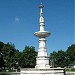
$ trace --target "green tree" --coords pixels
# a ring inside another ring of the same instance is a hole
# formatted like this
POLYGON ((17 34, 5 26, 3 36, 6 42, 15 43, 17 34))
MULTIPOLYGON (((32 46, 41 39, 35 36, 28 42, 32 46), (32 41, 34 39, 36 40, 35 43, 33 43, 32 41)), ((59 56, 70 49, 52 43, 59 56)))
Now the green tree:
POLYGON ((2 51, 2 49, 4 45, 4 43, 0 41, 0 54, 2 51))
POLYGON ((73 45, 69 46, 66 52, 68 59, 70 63, 68 64, 74 64, 75 60, 75 44, 71 44, 73 45))
POLYGON ((60 50, 58 52, 54 52, 50 54, 50 61, 51 59, 50 63, 52 60, 53 64, 53 67, 65 67, 66 65, 66 53, 64 51, 60 50))
POLYGON ((58 51, 58 53, 57 61, 59 61, 57 63, 58 67, 65 67, 66 65, 66 53, 63 51, 62 50, 58 51))
POLYGON ((5 65, 9 68, 11 68, 14 64, 14 59, 13 61, 15 54, 15 50, 16 52, 15 46, 13 44, 7 43, 8 44, 4 44, 2 51, 2 52, 4 55, 5 65))
POLYGON ((53 67, 57 67, 57 63, 56 65, 57 59, 57 52, 53 51, 54 52, 50 54, 50 65, 53 67))
POLYGON ((18 52, 20 51, 18 50, 15 51, 14 62, 14 67, 16 68, 20 67, 20 63, 21 65, 20 60, 20 59, 22 55, 22 52, 18 52))
POLYGON ((5 62, 4 62, 2 53, 0 53, 0 69, 2 69, 2 67, 5 67, 5 62))
POLYGON ((26 46, 25 45, 25 50, 24 48, 22 56, 20 60, 21 60, 20 63, 21 63, 21 67, 30 68, 36 67, 35 66, 36 62, 36 58, 37 52, 36 52, 34 47, 30 46, 32 47, 26 46))

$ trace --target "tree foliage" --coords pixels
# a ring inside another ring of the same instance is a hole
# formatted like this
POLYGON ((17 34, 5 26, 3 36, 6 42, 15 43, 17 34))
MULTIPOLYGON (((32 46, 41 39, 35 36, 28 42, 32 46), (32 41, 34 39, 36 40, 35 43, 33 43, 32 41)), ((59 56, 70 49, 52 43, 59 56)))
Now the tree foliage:
POLYGON ((3 59, 5 62, 5 66, 10 69, 12 66, 13 68, 16 63, 16 59, 20 57, 17 55, 21 53, 19 51, 18 53, 14 45, 15 44, 9 43, 5 44, 2 42, 0 42, 0 53, 4 54, 3 55, 3 59))
POLYGON ((72 45, 68 47, 67 52, 66 50, 67 55, 71 61, 72 63, 75 59, 75 44, 72 44, 72 45))
POLYGON ((14 68, 19 67, 24 67, 28 68, 31 67, 35 67, 36 59, 37 52, 35 51, 35 47, 31 46, 32 47, 27 46, 26 45, 23 51, 24 52, 21 52, 17 49, 16 49, 14 44, 10 43, 5 44, 2 42, 0 42, 0 53, 4 54, 3 55, 3 58, 0 59, 0 65, 2 65, 2 59, 5 63, 3 64, 9 69, 13 68, 11 67, 16 67, 14 68))
POLYGON ((0 57, 0 69, 3 67, 5 67, 4 63, 5 65, 5 63, 3 59, 3 56, 1 52, 0 57))
MULTIPOLYGON (((7 67, 7 68, 11 69, 11 67, 20 67, 18 66, 26 68, 31 68, 35 67, 36 61, 37 52, 35 51, 35 47, 31 46, 25 46, 24 50, 21 52, 17 49, 16 49, 14 44, 10 43, 8 43, 6 44, 0 41, 0 55, 1 53, 4 55, 0 56, 0 67, 2 65, 7 67)), ((66 49, 68 50, 59 50, 56 52, 57 51, 53 51, 50 55, 50 65, 53 67, 68 67, 69 64, 74 64, 75 66, 75 44, 73 44, 66 49)))
POLYGON ((59 66, 63 67, 67 64, 65 63, 66 61, 66 55, 64 51, 60 50, 57 52, 55 52, 51 53, 50 58, 52 62, 53 60, 53 66, 55 67, 59 67, 59 66), (63 63, 65 64, 62 64, 63 63))
POLYGON ((68 67, 69 64, 75 64, 75 44, 72 44, 71 47, 70 45, 66 51, 60 50, 56 52, 54 50, 54 52, 50 54, 50 62, 54 63, 50 65, 54 66, 52 67, 68 67))
POLYGON ((21 63, 21 67, 30 68, 31 66, 31 68, 35 67, 36 62, 36 58, 37 52, 36 52, 34 47, 30 46, 32 47, 26 46, 24 50, 23 49, 23 53, 22 56, 20 60, 22 61, 20 61, 21 63))

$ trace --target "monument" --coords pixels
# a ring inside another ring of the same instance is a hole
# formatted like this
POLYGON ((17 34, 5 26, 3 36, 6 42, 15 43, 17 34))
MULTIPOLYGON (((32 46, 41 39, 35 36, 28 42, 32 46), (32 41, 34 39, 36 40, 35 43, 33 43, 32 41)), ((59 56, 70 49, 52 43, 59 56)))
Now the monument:
POLYGON ((50 35, 51 34, 47 31, 45 31, 44 26, 45 26, 44 21, 43 13, 43 9, 44 5, 43 7, 42 2, 39 7, 40 9, 40 21, 39 19, 40 23, 40 31, 34 33, 35 36, 39 38, 39 44, 38 55, 36 59, 36 64, 35 68, 38 69, 49 69, 50 68, 48 55, 47 56, 46 45, 46 39, 44 39, 50 35))
POLYGON ((47 56, 46 43, 46 37, 47 37, 52 33, 50 33, 47 31, 45 31, 45 26, 44 28, 45 25, 43 13, 43 9, 44 7, 42 3, 42 1, 39 7, 40 9, 40 21, 39 19, 40 23, 40 31, 35 32, 34 35, 39 38, 39 45, 38 54, 36 58, 36 63, 35 68, 25 68, 21 69, 21 75, 64 75, 64 69, 62 68, 50 68, 48 54, 47 56))

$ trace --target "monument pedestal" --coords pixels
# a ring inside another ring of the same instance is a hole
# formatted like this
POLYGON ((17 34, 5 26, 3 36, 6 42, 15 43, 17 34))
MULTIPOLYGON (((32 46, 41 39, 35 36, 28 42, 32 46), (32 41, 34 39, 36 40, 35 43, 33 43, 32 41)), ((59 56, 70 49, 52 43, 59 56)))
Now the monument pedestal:
POLYGON ((38 69, 49 69, 50 67, 49 62, 49 58, 47 57, 42 57, 44 56, 40 57, 37 57, 36 60, 36 64, 35 68, 38 69))
POLYGON ((41 69, 29 68, 25 68, 21 69, 20 75, 65 75, 64 69, 62 68, 55 68, 45 69, 41 69))

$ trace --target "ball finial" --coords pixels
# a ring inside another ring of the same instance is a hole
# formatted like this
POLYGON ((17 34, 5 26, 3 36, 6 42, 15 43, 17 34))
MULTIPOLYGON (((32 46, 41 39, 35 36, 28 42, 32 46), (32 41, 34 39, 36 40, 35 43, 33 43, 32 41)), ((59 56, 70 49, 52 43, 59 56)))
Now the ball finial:
POLYGON ((40 4, 42 4, 42 0, 40 0, 40 4))
POLYGON ((39 8, 43 8, 44 7, 42 3, 42 0, 40 0, 40 4, 39 8))

